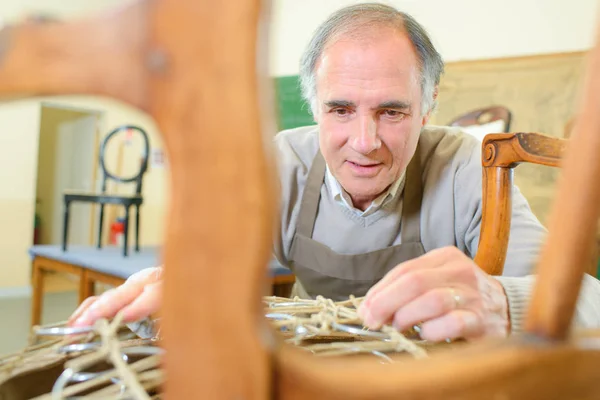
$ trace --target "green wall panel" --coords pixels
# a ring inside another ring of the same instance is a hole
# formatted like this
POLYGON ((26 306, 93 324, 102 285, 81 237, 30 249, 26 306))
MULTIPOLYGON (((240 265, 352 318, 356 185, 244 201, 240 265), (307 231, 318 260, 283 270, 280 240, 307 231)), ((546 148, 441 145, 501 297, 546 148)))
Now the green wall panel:
POLYGON ((277 109, 278 125, 280 130, 295 128, 300 126, 315 125, 314 121, 309 111, 309 107, 302 98, 300 88, 298 76, 285 76, 275 78, 275 86, 278 110, 277 109))

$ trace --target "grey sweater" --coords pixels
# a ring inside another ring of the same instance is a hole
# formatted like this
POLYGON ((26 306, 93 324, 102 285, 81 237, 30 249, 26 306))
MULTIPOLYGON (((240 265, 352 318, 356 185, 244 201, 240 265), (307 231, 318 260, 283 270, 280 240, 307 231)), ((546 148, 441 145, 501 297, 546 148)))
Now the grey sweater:
MULTIPOLYGON (((422 157, 423 196, 421 215, 421 240, 426 251, 446 246, 454 246, 473 258, 478 247, 482 207, 482 187, 481 142, 455 128, 428 126, 421 132, 420 149, 422 157)), ((354 254, 373 251, 400 243, 400 227, 403 187, 398 190, 398 195, 364 218, 333 199, 325 181, 321 193, 321 198, 312 238, 341 254, 354 254)), ((531 275, 547 232, 532 212, 525 198, 515 185, 513 189, 512 219, 509 243, 503 276, 496 277, 502 284, 507 294, 513 332, 520 332, 534 279, 531 275)), ((318 127, 310 126, 280 132, 275 138, 276 151, 281 188, 280 234, 275 243, 275 254, 280 264, 287 265, 297 222, 303 190, 312 161, 318 150, 318 127)), ((586 276, 579 302, 576 320, 581 326, 600 326, 600 284, 594 277, 586 276)))

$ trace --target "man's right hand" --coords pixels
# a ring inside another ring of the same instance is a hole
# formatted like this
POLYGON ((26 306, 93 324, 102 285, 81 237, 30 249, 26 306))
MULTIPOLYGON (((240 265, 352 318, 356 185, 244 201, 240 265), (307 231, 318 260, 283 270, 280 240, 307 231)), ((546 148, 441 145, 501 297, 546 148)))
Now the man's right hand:
POLYGON ((161 301, 162 267, 154 267, 142 270, 132 275, 121 286, 107 291, 99 296, 93 296, 86 299, 69 318, 68 325, 76 327, 80 327, 93 325, 96 320, 104 318, 110 319, 122 311, 124 317, 123 322, 133 322, 144 318, 158 311, 161 301))

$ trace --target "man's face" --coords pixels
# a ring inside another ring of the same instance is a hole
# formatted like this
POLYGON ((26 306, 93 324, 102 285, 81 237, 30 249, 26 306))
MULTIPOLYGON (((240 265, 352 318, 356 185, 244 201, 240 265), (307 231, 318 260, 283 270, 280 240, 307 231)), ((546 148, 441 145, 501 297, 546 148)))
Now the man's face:
POLYGON ((332 173, 353 200, 355 207, 365 209, 371 201, 388 188, 401 175, 414 153, 420 132, 427 119, 421 112, 420 74, 416 55, 407 36, 390 29, 383 29, 371 34, 369 39, 355 40, 341 38, 326 48, 316 68, 317 100, 315 117, 320 129, 320 149, 332 173))

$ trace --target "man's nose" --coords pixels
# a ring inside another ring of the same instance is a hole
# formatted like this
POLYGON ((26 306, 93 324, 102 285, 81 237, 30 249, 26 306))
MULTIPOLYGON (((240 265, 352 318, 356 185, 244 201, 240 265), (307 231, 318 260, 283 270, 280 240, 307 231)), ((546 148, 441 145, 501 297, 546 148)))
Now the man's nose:
POLYGON ((366 155, 376 150, 381 147, 381 141, 377 134, 377 123, 373 118, 366 116, 359 117, 358 125, 359 124, 357 131, 350 140, 350 144, 353 149, 358 152, 366 155))

